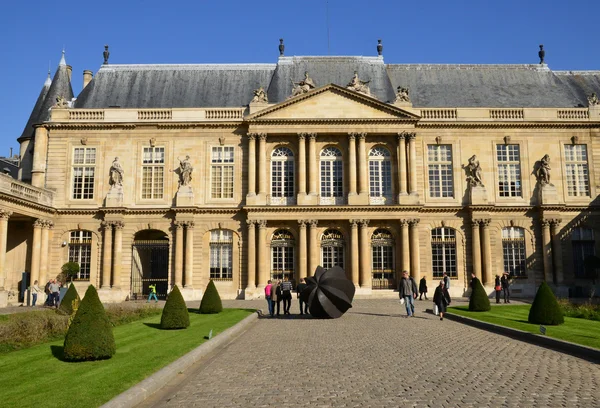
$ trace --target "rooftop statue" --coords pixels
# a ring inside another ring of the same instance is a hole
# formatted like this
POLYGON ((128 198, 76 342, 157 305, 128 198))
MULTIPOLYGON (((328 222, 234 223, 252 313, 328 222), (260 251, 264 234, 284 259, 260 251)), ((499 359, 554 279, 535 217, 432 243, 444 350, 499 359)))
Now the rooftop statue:
POLYGON ((592 94, 588 96, 588 102, 589 106, 595 106, 600 104, 600 101, 597 96, 596 93, 592 93, 592 94))
POLYGON ((257 89, 253 91, 254 95, 253 99, 252 99, 251 103, 268 103, 268 99, 267 95, 262 86, 257 89))
POLYGON ((369 87, 368 85, 370 81, 363 81, 358 78, 358 74, 356 70, 352 79, 347 85, 346 88, 351 90, 371 96, 369 87))
POLYGON ((396 92, 396 96, 394 102, 394 103, 399 102, 410 102, 409 89, 404 87, 398 86, 396 92))
POLYGON ((113 162, 109 171, 109 183, 112 188, 117 188, 122 187, 123 178, 124 174, 124 171, 122 167, 119 162, 119 158, 116 156, 113 162))
POLYGON ((63 96, 59 96, 56 98, 56 102, 54 106, 56 108, 68 108, 68 103, 64 97, 63 96))
POLYGON ((469 163, 466 167, 467 175, 467 180, 471 187, 484 187, 482 180, 482 172, 479 161, 475 155, 468 159, 469 163))
POLYGON ((308 72, 305 72, 305 76, 303 80, 296 82, 292 81, 292 86, 293 86, 291 98, 308 92, 316 87, 316 86, 312 79, 308 76, 308 72))
POLYGON ((541 45, 539 45, 540 51, 539 49, 538 55, 540 59, 540 60, 539 64, 543 64, 546 62, 544 61, 545 55, 545 51, 543 49, 543 44, 541 45))
POLYGON ((550 182, 550 171, 551 169, 549 164, 550 158, 548 154, 547 154, 540 160, 540 164, 538 168, 537 173, 538 182, 542 185, 552 185, 550 182))

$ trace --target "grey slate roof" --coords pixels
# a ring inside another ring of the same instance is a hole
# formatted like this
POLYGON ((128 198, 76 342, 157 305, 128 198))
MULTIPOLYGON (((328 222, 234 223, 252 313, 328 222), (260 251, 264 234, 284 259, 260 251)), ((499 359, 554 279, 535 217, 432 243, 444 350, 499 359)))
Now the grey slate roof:
POLYGON ((63 97, 67 101, 71 101, 74 97, 66 64, 60 64, 58 67, 47 95, 42 105, 40 112, 39 122, 50 120, 50 110, 56 103, 59 96, 63 97))
POLYGON ((75 108, 106 108, 110 107, 135 108, 239 107, 247 105, 252 98, 254 89, 263 86, 266 90, 271 103, 283 102, 291 93, 291 81, 297 82, 302 79, 306 70, 318 87, 332 83, 345 87, 356 70, 361 80, 370 82, 371 93, 382 102, 394 100, 396 86, 409 87, 414 107, 564 107, 587 106, 587 96, 592 92, 600 93, 600 71, 568 72, 553 72, 544 65, 475 65, 385 64, 380 57, 323 57, 280 57, 277 64, 170 65, 103 65, 94 78, 78 97, 75 108))
POLYGON ((48 73, 48 79, 46 80, 38 97, 25 127, 19 139, 27 139, 33 137, 34 131, 33 125, 37 123, 41 122, 40 117, 40 113, 45 99, 47 95, 51 85, 51 81, 49 79, 50 73, 48 73))

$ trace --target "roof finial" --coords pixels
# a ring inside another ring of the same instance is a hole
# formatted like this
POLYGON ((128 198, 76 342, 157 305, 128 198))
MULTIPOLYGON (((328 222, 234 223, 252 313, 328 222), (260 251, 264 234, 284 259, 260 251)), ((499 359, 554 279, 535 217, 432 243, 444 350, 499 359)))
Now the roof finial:
POLYGON ((64 47, 63 47, 61 59, 59 63, 59 66, 66 66, 65 53, 64 47))
POLYGON ((545 51, 543 49, 543 44, 541 44, 539 45, 540 51, 538 53, 540 60, 539 64, 544 64, 545 51))
POLYGON ((106 45, 104 47, 105 49, 103 53, 104 60, 103 64, 106 65, 108 64, 109 56, 110 56, 110 52, 108 51, 109 47, 110 46, 106 45))
POLYGON ((51 71, 50 66, 51 62, 49 60, 49 67, 47 77, 44 84, 45 87, 50 87, 52 82, 51 77, 51 71))
POLYGON ((279 48, 280 56, 284 56, 285 45, 284 44, 284 39, 282 38, 278 40, 280 41, 279 48))
POLYGON ((383 49, 382 40, 380 39, 378 39, 377 51, 379 56, 383 55, 382 54, 383 49))

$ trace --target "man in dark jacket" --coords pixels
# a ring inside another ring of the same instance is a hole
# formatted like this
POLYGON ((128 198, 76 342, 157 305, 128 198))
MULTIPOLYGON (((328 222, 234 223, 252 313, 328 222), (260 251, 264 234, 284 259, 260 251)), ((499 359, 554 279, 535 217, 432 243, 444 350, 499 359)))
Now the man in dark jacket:
POLYGON ((302 301, 301 295, 302 291, 306 289, 307 288, 307 284, 305 282, 304 278, 300 278, 300 283, 296 286, 297 298, 299 299, 299 303, 300 313, 301 315, 305 313, 308 314, 308 304, 302 301))
POLYGON ((510 285, 509 278, 509 274, 505 272, 502 276, 500 280, 502 290, 503 290, 504 299, 504 303, 510 303, 510 298, 509 283, 510 285))
POLYGON ((406 307, 408 317, 414 316, 414 300, 417 296, 418 290, 416 283, 412 277, 409 278, 407 271, 403 271, 403 276, 399 284, 398 288, 400 299, 403 299, 406 307))

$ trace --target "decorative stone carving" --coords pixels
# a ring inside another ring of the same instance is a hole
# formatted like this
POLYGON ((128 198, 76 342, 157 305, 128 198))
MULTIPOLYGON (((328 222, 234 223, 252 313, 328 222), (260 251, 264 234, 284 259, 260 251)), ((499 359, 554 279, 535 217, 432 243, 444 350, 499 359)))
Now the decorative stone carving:
POLYGON ((505 144, 509 144, 511 140, 511 136, 507 135, 508 136, 504 136, 504 140, 505 144))
POLYGON ((101 224, 101 228, 104 230, 112 229, 112 222, 108 221, 102 221, 101 224))
POLYGON ((219 137, 219 142, 220 146, 224 146, 225 144, 225 139, 226 141, 225 137, 219 137))
POLYGON ((346 88, 366 95, 371 96, 370 90, 368 85, 371 81, 363 81, 358 78, 358 74, 356 70, 353 77, 349 83, 347 84, 346 88))
POLYGON ((435 140, 437 145, 441 144, 442 140, 442 137, 440 136, 436 136, 435 140))
POLYGON ((150 138, 149 142, 151 147, 155 147, 156 145, 156 138, 150 138))
POLYGON ((193 167, 189 160, 191 156, 187 155, 183 161, 178 158, 180 164, 178 169, 176 171, 179 176, 179 187, 185 186, 189 186, 191 182, 192 178, 193 167))
POLYGON ((56 102, 54 106, 52 107, 60 109, 64 109, 68 108, 68 102, 63 96, 59 96, 56 98, 56 102))
POLYGON ((539 49, 538 55, 540 59, 539 65, 540 64, 544 64, 545 52, 543 49, 543 44, 541 44, 540 46, 539 44, 540 51, 539 49))
POLYGON ((380 39, 378 39, 377 52, 380 57, 382 54, 383 49, 382 40, 380 39))
POLYGON ((301 81, 297 82, 292 81, 292 87, 293 87, 291 96, 288 99, 308 92, 316 87, 314 81, 308 76, 308 72, 305 72, 305 77, 301 81))
POLYGON ((545 154, 541 160, 538 168, 536 174, 538 181, 541 185, 552 185, 550 181, 550 171, 551 169, 549 164, 550 158, 548 154, 545 154))
POLYGON ((267 221, 265 220, 258 220, 257 222, 256 220, 257 226, 258 224, 259 229, 265 229, 266 227, 267 221))
POLYGON ((396 92, 394 103, 403 102, 410 102, 409 89, 410 88, 399 86, 398 85, 396 92))
POLYGON ((109 56, 110 56, 109 47, 110 46, 106 45, 103 47, 105 48, 103 54, 104 60, 103 64, 106 65, 108 64, 109 56))
POLYGON ((9 219, 13 212, 8 210, 0 209, 0 219, 9 219))
POLYGON ((125 224, 124 223, 123 221, 114 221, 113 223, 115 230, 121 230, 123 229, 125 224))
POLYGON ((251 103, 268 103, 268 98, 266 93, 263 87, 262 86, 257 89, 253 91, 254 95, 252 101, 251 99, 251 103))
POLYGON ((87 137, 84 137, 80 139, 80 143, 83 145, 87 145, 88 139, 87 137))
POLYGON ((307 223, 307 221, 305 220, 298 220, 299 228, 302 229, 306 229, 307 223))
POLYGON ((119 158, 116 156, 113 162, 109 171, 109 183, 112 189, 118 188, 122 188, 123 179, 124 175, 124 170, 119 162, 119 158))
POLYGON ((255 228, 257 221, 255 220, 248 220, 250 219, 246 220, 246 222, 248 226, 249 229, 255 228))
POLYGON ((318 220, 308 220, 307 222, 309 223, 311 228, 316 228, 318 225, 318 220))
POLYGON ((484 187, 482 180, 482 172, 479 160, 477 158, 475 154, 468 160, 469 162, 465 168, 467 172, 467 180, 471 187, 484 187))
POLYGON ((187 230, 191 230, 194 229, 195 225, 195 222, 193 221, 186 221, 185 224, 185 226, 187 230))
POLYGON ((182 229, 184 227, 185 223, 184 221, 177 221, 177 220, 173 222, 175 229, 182 229))
POLYGON ((593 93, 587 97, 589 106, 593 106, 600 105, 600 101, 597 96, 596 93, 593 93))
POLYGON ((572 136, 571 138, 572 144, 578 144, 579 140, 579 137, 577 136, 572 136))

